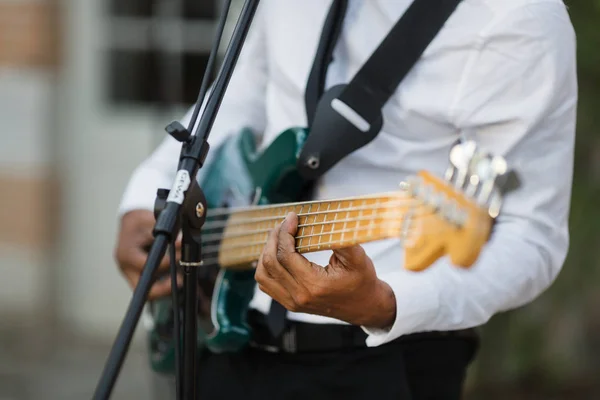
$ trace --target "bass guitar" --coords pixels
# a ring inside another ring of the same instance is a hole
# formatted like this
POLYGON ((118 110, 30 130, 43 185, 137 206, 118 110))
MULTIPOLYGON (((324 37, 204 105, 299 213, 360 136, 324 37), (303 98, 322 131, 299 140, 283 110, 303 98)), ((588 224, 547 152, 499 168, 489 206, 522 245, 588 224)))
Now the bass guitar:
MULTIPOLYGON (((500 212, 503 193, 501 179, 509 173, 505 159, 480 151, 474 142, 458 143, 450 152, 446 176, 441 179, 424 170, 401 184, 397 191, 333 200, 297 202, 307 185, 296 169, 297 158, 307 136, 306 129, 295 128, 282 132, 265 151, 257 152, 253 132, 245 129, 213 150, 216 154, 199 183, 207 199, 208 211, 202 232, 203 271, 217 271, 211 296, 210 318, 199 318, 198 351, 206 347, 215 352, 236 352, 249 342, 251 331, 246 322, 246 313, 255 290, 254 269, 270 230, 281 222, 288 212, 295 212, 300 217, 295 247, 299 253, 322 251, 391 238, 399 238, 405 250, 404 268, 421 272, 442 256, 448 256, 455 266, 466 268, 474 263, 490 235, 494 220, 500 212)), ((156 372, 174 374, 173 306, 170 297, 149 303, 150 317, 149 341, 151 366, 156 372)))

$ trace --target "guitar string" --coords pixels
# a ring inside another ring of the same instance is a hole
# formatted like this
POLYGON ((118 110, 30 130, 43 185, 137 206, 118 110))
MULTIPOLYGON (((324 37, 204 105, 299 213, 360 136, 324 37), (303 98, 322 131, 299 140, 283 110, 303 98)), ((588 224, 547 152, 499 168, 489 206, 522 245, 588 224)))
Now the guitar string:
MULTIPOLYGON (((245 254, 241 254, 237 256, 227 256, 224 261, 231 264, 238 262, 241 264, 250 263, 258 260, 262 252, 262 248, 260 251, 245 254)), ((296 246, 296 250, 306 253, 311 252, 310 248, 315 248, 312 251, 330 250, 331 248, 321 249, 324 247, 337 244, 346 245, 346 243, 341 243, 340 241, 332 240, 334 241, 323 242, 319 244, 315 244, 300 246, 296 246)), ((219 258, 214 255, 218 256, 218 253, 214 253, 207 255, 207 258, 203 258, 204 265, 216 266, 220 265, 219 258), (213 256, 209 258, 208 256, 213 256)), ((376 241, 385 239, 386 238, 379 235, 371 235, 368 239, 364 239, 359 242, 364 243, 371 241, 376 241)), ((401 246, 410 240, 410 236, 408 239, 400 239, 401 246)), ((323 233, 317 236, 325 236, 331 234, 328 232, 323 233)), ((347 244, 349 245, 355 243, 349 240, 347 244)), ((365 230, 371 227, 364 227, 365 230)), ((437 234, 432 232, 427 234, 437 234)), ((247 270, 252 268, 243 268, 247 270)), ((235 270, 235 268, 231 268, 230 269, 235 270)), ((421 232, 419 235, 422 236, 421 232)))
MULTIPOLYGON (((262 222, 277 221, 271 228, 265 229, 258 229, 249 231, 224 233, 206 234, 202 236, 202 244, 217 242, 223 239, 230 239, 242 237, 250 235, 268 232, 275 227, 285 216, 257 221, 260 225, 262 222)), ((372 215, 335 220, 336 223, 368 221, 375 219, 379 219, 389 217, 398 217, 397 211, 393 210, 386 213, 380 213, 372 215)), ((324 220, 316 222, 316 215, 314 222, 302 223, 298 224, 298 229, 329 224, 333 222, 327 220, 326 215, 324 220)), ((434 211, 428 210, 420 210, 411 214, 411 217, 429 215, 434 213, 434 211)), ((224 224, 222 227, 230 228, 245 225, 245 223, 241 224, 230 223, 232 224, 224 224)), ((378 207, 370 207, 369 210, 386 209, 394 205, 386 206, 383 205, 378 207)), ((309 213, 307 214, 302 214, 301 218, 305 218, 307 220, 316 214, 309 213)), ((362 211, 362 209, 357 210, 348 208, 340 210, 349 212, 354 211, 362 211)), ((338 211, 330 211, 324 214, 334 214, 338 211)), ((406 214, 399 214, 401 216, 406 214)))
MULTIPOLYGON (((262 233, 268 233, 279 225, 278 223, 271 225, 269 228, 257 229, 250 231, 224 233, 218 233, 204 234, 202 237, 202 244, 217 243, 224 239, 235 239, 262 233)), ((335 224, 342 223, 368 221, 376 219, 389 218, 397 217, 396 211, 392 211, 392 212, 380 214, 363 216, 354 218, 347 218, 335 220, 335 224)), ((302 224, 298 224, 298 229, 307 228, 324 225, 330 225, 334 223, 333 221, 322 220, 324 221, 310 222, 302 224)), ((413 214, 410 216, 420 216, 427 215, 430 213, 425 213, 421 214, 413 214)), ((308 221, 311 216, 305 217, 308 221)))
MULTIPOLYGON (((288 207, 282 208, 279 210, 281 214, 277 215, 271 215, 263 217, 259 217, 240 219, 237 218, 224 221, 210 221, 204 224, 207 229, 215 229, 227 227, 232 227, 250 224, 260 223, 272 221, 279 221, 284 219, 288 213, 294 211, 288 207)), ((333 211, 321 211, 306 213, 295 213, 299 217, 311 217, 319 215, 336 213, 357 211, 364 210, 379 209, 394 206, 399 206, 402 204, 395 204, 385 203, 375 207, 371 206, 340 208, 333 211)), ((331 202, 332 204, 338 202, 331 202)))
MULTIPOLYGON (((261 223, 282 220, 292 208, 301 207, 300 212, 305 205, 315 204, 319 207, 326 204, 348 202, 352 203, 356 201, 373 199, 377 201, 376 205, 352 207, 331 211, 321 211, 305 213, 297 213, 298 217, 306 217, 307 222, 313 215, 316 221, 318 215, 324 215, 324 221, 302 224, 298 224, 298 229, 318 225, 324 226, 328 224, 351 222, 357 222, 361 220, 380 219, 391 215, 390 214, 372 215, 365 218, 360 218, 331 221, 327 221, 327 215, 343 212, 370 210, 375 211, 381 209, 400 206, 423 205, 422 200, 413 198, 399 198, 404 193, 396 191, 386 194, 381 193, 344 199, 324 200, 305 202, 231 208, 219 208, 209 209, 207 213, 208 217, 231 215, 245 213, 259 213, 269 210, 277 209, 285 215, 258 218, 249 218, 230 221, 212 221, 205 223, 205 229, 214 229, 230 227, 237 227, 253 223, 261 223), (385 198, 383 204, 379 203, 382 198, 385 198)), ((213 234, 203 235, 203 245, 234 237, 243 237, 262 232, 253 231, 244 233, 228 234, 213 234)), ((411 218, 431 216, 435 211, 429 210, 425 211, 419 207, 417 214, 413 211, 411 218)), ((219 250, 230 250, 217 246, 208 247, 209 252, 205 253, 206 256, 219 255, 219 250)), ((326 246, 340 242, 336 241, 304 246, 297 246, 297 249, 326 246)), ((216 258, 204 258, 204 265, 218 265, 218 257, 216 258)), ((318 237, 332 234, 332 232, 325 232, 320 235, 313 235, 318 237)), ((440 232, 421 232, 421 234, 435 234, 440 232)), ((259 257, 259 253, 244 257, 259 257)), ((344 232, 356 232, 356 229, 350 229, 344 232)), ((255 245, 265 244, 267 239, 255 245)), ((267 234, 271 229, 263 231, 267 234)), ((274 223, 273 228, 278 225, 274 223)), ((409 230, 403 233, 410 233, 409 230)), ((248 247, 253 245, 245 245, 248 247)))
POLYGON ((379 200, 405 202, 408 204, 421 201, 419 199, 411 198, 405 198, 398 195, 394 195, 390 196, 386 195, 375 197, 371 197, 364 199, 357 197, 346 199, 321 200, 313 202, 297 203, 288 203, 274 204, 269 206, 241 207, 235 207, 219 209, 209 208, 207 215, 209 217, 230 216, 236 214, 251 214, 280 209, 293 209, 316 205, 318 210, 319 207, 329 203, 350 203, 363 202, 363 200, 372 200, 376 202, 379 200))
MULTIPOLYGON (((363 211, 382 209, 393 207, 404 207, 408 208, 423 205, 423 202, 419 200, 413 200, 409 205, 404 202, 399 202, 393 199, 389 199, 382 203, 381 202, 375 205, 359 206, 353 206, 332 210, 328 210, 306 213, 295 213, 299 217, 312 217, 318 215, 334 214, 342 212, 363 211)), ((203 224, 203 229, 209 229, 230 228, 237 227, 249 224, 269 222, 270 221, 279 221, 285 218, 288 212, 293 211, 287 206, 279 208, 282 215, 272 215, 265 217, 257 217, 241 219, 242 218, 236 218, 229 220, 208 221, 203 224)), ((337 201, 331 201, 323 203, 342 203, 337 201)))
POLYGON ((406 196, 406 200, 414 200, 404 191, 399 191, 385 192, 352 197, 339 198, 328 200, 324 199, 300 202, 295 202, 279 204, 256 205, 252 205, 237 207, 229 207, 209 208, 208 213, 209 216, 214 216, 229 215, 235 213, 267 210, 282 207, 296 207, 298 206, 322 204, 333 202, 358 201, 371 199, 376 200, 379 198, 396 198, 406 196))
MULTIPOLYGON (((402 228, 402 222, 392 221, 385 221, 385 222, 368 226, 349 228, 335 230, 325 231, 321 233, 295 236, 295 240, 298 240, 310 238, 317 238, 332 235, 338 235, 363 231, 371 229, 380 230, 394 230, 402 228)), ((227 244, 203 247, 203 252, 211 254, 238 249, 242 249, 248 247, 253 247, 266 244, 267 237, 270 230, 264 232, 262 235, 259 233, 252 236, 261 236, 263 240, 257 240, 253 242, 247 242, 227 244)), ((319 246, 319 241, 315 244, 296 247, 308 247, 319 246)), ((327 222, 332 226, 343 221, 338 221, 336 222, 327 222)), ((341 243, 348 242, 349 244, 353 240, 340 240, 341 243)))
MULTIPOLYGON (((367 240, 381 240, 387 237, 390 238, 396 236, 390 232, 396 231, 400 234, 407 235, 410 239, 416 231, 419 236, 436 235, 440 234, 446 231, 445 229, 417 228, 410 228, 403 231, 401 222, 390 222, 386 222, 362 227, 348 228, 344 230, 330 231, 325 231, 321 233, 302 236, 305 237, 322 237, 334 234, 351 233, 363 231, 375 230, 380 231, 378 235, 369 235, 367 240), (391 234, 383 234, 386 231, 391 234)), ((247 248, 251 249, 257 246, 265 246, 268 235, 264 235, 264 239, 260 242, 256 242, 252 244, 236 245, 212 246, 205 249, 203 257, 207 257, 218 256, 224 252, 236 249, 247 248)), ((347 240, 343 241, 337 240, 336 241, 320 242, 308 245, 300 246, 295 246, 296 250, 300 250, 314 248, 318 248, 332 244, 349 244, 358 243, 353 240, 347 240)), ((257 253, 243 254, 237 257, 233 256, 225 255, 225 258, 229 260, 239 258, 246 260, 249 257, 254 257, 257 253)), ((364 238, 357 242, 365 242, 364 238)), ((258 254, 259 256, 262 251, 262 247, 258 254)), ((300 236, 294 239, 300 239, 300 236)))

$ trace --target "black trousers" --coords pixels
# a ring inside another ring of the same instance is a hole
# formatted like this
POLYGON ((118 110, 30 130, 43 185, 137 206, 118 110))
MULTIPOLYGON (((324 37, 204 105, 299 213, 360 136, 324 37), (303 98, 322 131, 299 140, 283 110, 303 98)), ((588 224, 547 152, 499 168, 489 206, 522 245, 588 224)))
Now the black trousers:
POLYGON ((476 354, 477 340, 472 338, 440 337, 394 342, 374 348, 357 348, 334 352, 293 354, 271 353, 251 347, 238 354, 204 354, 199 373, 198 386, 200 400, 329 400, 333 399, 356 400, 407 400, 460 399, 467 368, 476 354))

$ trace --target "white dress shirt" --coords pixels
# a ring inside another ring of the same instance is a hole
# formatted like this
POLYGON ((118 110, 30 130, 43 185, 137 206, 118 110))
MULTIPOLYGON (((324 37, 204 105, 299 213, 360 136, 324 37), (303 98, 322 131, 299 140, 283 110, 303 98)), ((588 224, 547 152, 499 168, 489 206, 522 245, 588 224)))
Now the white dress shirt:
MULTIPOLYGON (((445 256, 422 273, 403 270, 403 251, 397 239, 363 245, 381 278, 393 288, 397 304, 396 322, 387 330, 366 329, 368 346, 376 346, 406 334, 434 330, 453 330, 482 325, 496 313, 525 305, 543 292, 555 279, 565 260, 569 242, 568 219, 570 205, 577 96, 575 35, 565 6, 561 0, 464 0, 385 107, 383 129, 374 141, 345 158, 321 179, 315 194, 318 200, 395 190, 404 178, 424 168, 442 177, 448 163, 448 152, 459 136, 471 138, 495 154, 504 156, 521 177, 522 188, 507 196, 492 237, 471 269, 456 268, 445 256)), ((330 1, 319 0, 284 1, 262 0, 209 139, 213 149, 228 135, 247 125, 262 135, 260 145, 267 146, 281 131, 294 126, 305 126, 304 90, 330 1)), ((411 0, 351 0, 343 29, 328 74, 326 87, 349 81, 410 4, 411 0)), ((120 216, 132 209, 152 209, 157 187, 171 188, 181 145, 169 137, 135 170, 120 206, 120 216)), ((266 313, 271 299, 258 288, 250 306, 266 313)), ((341 322, 316 315, 289 313, 291 319, 316 323, 341 322)), ((330 251, 306 255, 314 263, 327 265, 330 251)), ((189 114, 182 120, 187 124, 189 114)))

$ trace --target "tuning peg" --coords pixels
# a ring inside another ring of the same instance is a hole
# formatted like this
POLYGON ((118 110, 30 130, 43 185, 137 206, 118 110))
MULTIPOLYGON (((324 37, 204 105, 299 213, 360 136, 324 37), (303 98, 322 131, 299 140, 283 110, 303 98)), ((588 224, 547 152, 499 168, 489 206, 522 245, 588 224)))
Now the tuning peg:
MULTIPOLYGON (((487 207, 491 215, 498 215, 502 202, 502 195, 519 187, 520 179, 514 171, 509 171, 508 164, 503 157, 493 155, 479 148, 474 140, 467 140, 458 143, 452 147, 449 156, 450 164, 445 172, 445 179, 451 186, 460 191, 468 198, 474 199, 479 205, 487 207)), ((452 210, 447 210, 449 218, 453 218, 452 210)))
POLYGON ((479 204, 488 204, 494 192, 497 188, 497 182, 498 178, 506 174, 508 167, 506 161, 500 156, 489 157, 487 163, 482 163, 482 165, 478 167, 477 172, 482 180, 482 187, 477 200, 479 204))
POLYGON ((477 152, 477 144, 473 141, 465 141, 456 145, 451 149, 449 158, 450 162, 454 169, 451 173, 451 177, 454 181, 454 188, 461 190, 464 188, 469 173, 470 167, 477 152))
POLYGON ((407 179, 407 181, 401 182, 400 185, 401 190, 405 190, 409 196, 418 196, 422 188, 423 183, 421 178, 417 176, 412 176, 407 179))
POLYGON ((465 195, 470 198, 473 198, 480 187, 480 183, 481 181, 479 176, 475 174, 471 174, 469 177, 468 184, 465 190, 465 195))
POLYGON ((502 200, 501 196, 497 193, 494 193, 489 203, 488 212, 489 213, 490 217, 495 219, 500 213, 501 208, 502 204, 502 200))
POLYGON ((467 169, 471 160, 475 154, 477 150, 477 146, 476 142, 472 141, 465 141, 454 145, 450 152, 450 162, 458 169, 467 169))
POLYGON ((455 167, 451 165, 446 170, 444 177, 447 182, 452 182, 456 169, 455 167))

